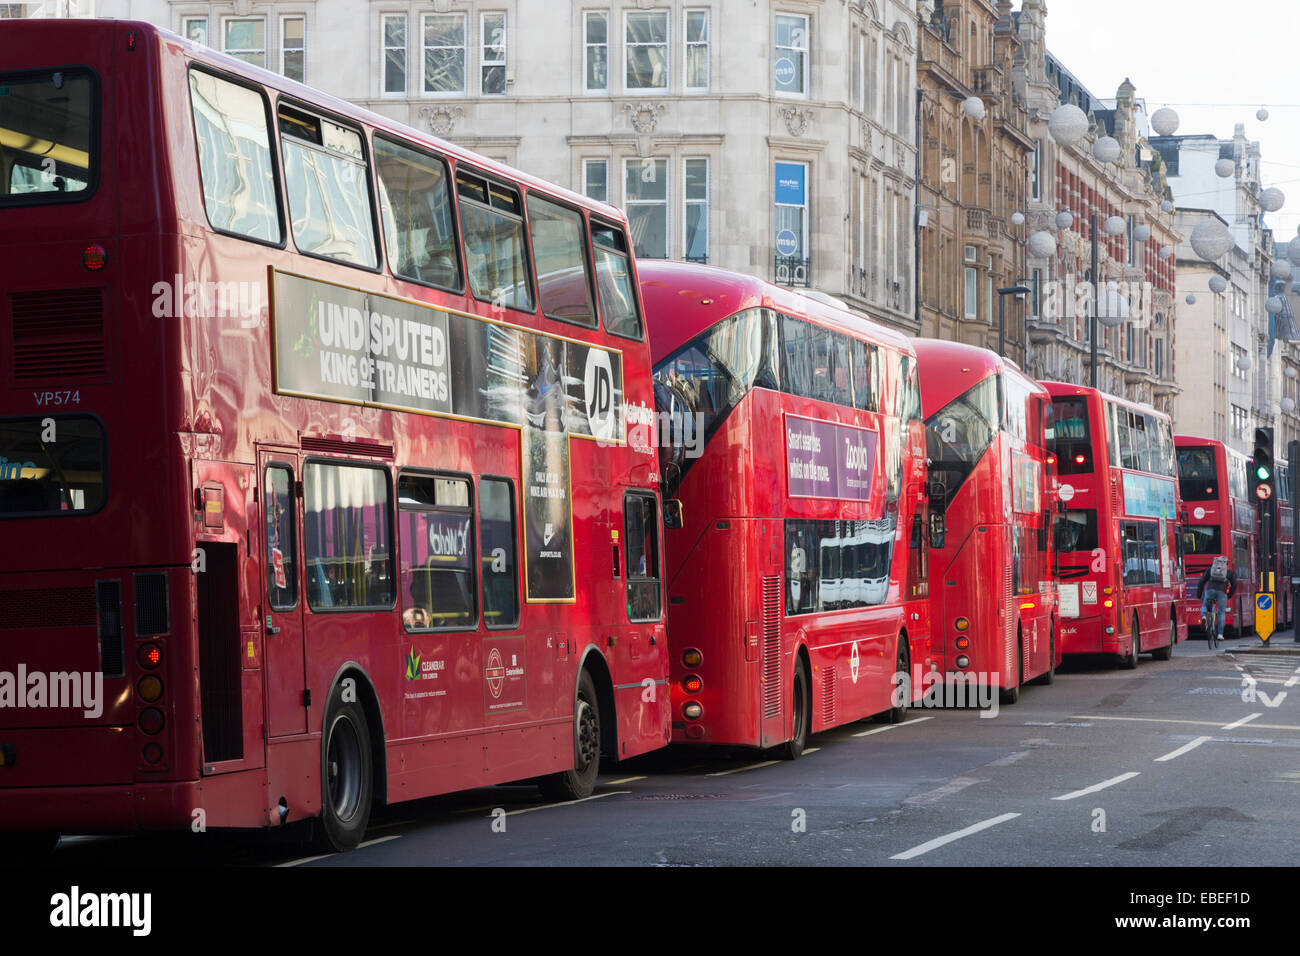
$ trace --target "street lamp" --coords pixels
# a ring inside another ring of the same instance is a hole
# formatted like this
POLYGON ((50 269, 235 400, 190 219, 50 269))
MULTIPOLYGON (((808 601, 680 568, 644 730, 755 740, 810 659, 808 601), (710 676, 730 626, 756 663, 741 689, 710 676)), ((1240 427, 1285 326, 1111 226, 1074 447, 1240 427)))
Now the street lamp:
POLYGON ((998 353, 1000 357, 1005 357, 1005 295, 1013 294, 1020 298, 1034 291, 1022 282, 1016 285, 998 289, 999 305, 998 353))

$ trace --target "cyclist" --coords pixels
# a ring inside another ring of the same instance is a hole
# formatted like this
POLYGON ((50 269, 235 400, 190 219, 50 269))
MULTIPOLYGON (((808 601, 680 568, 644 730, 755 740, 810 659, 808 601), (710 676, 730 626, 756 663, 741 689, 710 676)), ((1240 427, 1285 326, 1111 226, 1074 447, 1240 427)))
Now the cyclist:
POLYGON ((1228 600, 1234 592, 1237 584, 1237 577, 1226 555, 1217 555, 1198 581, 1198 596, 1202 596, 1202 621, 1208 620, 1207 610, 1212 600, 1217 610, 1215 627, 1207 627, 1207 639, 1212 647, 1222 640, 1228 600))

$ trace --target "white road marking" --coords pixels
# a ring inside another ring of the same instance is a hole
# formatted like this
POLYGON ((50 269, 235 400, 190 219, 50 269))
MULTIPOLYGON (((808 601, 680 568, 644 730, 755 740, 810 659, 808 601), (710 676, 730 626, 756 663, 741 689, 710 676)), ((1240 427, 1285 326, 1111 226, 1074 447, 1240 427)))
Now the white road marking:
POLYGON ((640 776, 632 776, 612 781, 610 781, 608 785, 615 786, 647 779, 645 775, 640 776))
POLYGON ((803 750, 803 755, 811 754, 817 752, 822 748, 818 747, 806 748, 808 749, 803 750))
MULTIPOLYGON (((1098 715, 1092 715, 1087 719, 1098 720, 1123 721, 1154 722, 1193 725, 1210 726, 1218 728, 1222 727, 1217 721, 1177 719, 1169 718, 1108 716, 1098 715)), ((1256 724, 1253 729, 1262 729, 1300 731, 1300 725, 1288 725, 1256 724)))
POLYGON ((1201 736, 1167 754, 1154 759, 1157 762, 1163 762, 1171 760, 1199 746, 1204 743, 1213 739, 1208 736, 1201 736))
POLYGON ((320 854, 282 863, 276 865, 277 868, 292 867, 322 859, 332 856, 337 854, 320 854))
POLYGON ((381 837, 359 843, 356 848, 361 849, 401 838, 402 834, 388 835, 390 836, 381 837))
POLYGON ((507 812, 506 817, 542 810, 570 806, 615 795, 628 794, 632 791, 613 791, 604 793, 595 794, 586 798, 525 808, 507 812))
POLYGON ((975 784, 988 782, 980 778, 958 777, 937 788, 906 798, 903 803, 910 806, 925 806, 937 802, 942 799, 975 784))
POLYGON ((724 776, 757 769, 777 764, 783 762, 778 760, 768 760, 724 771, 709 773, 705 776, 714 777, 724 776))
POLYGON ((916 718, 897 724, 888 725, 853 734, 853 737, 857 738, 869 736, 902 727, 933 719, 932 715, 916 718))
POLYGON ((1140 775, 1140 772, 1128 772, 1091 786, 1051 798, 1056 801, 1070 800, 1102 790, 1140 775))
POLYGON ((963 829, 931 840, 898 854, 893 855, 889 859, 902 860, 910 860, 943 846, 1015 818, 1022 814, 1012 812, 1000 815, 980 822, 963 829))
POLYGON ((1230 730, 1244 725, 1262 716, 1262 712, 1258 712, 1249 715, 1241 719, 1223 726, 1219 729, 1226 730, 1230 730))

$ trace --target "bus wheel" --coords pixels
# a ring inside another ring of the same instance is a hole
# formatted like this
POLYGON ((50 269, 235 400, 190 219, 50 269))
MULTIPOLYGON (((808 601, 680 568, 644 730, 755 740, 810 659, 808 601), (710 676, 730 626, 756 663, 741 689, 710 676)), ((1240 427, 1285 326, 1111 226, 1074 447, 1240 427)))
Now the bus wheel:
POLYGON ((575 703, 574 728, 574 769, 548 775, 538 781, 539 789, 545 798, 558 801, 585 799, 593 794, 599 770, 601 734, 601 721, 598 698, 594 682, 588 671, 584 670, 580 675, 575 703))
POLYGON ((793 760, 799 758, 806 746, 811 718, 811 703, 806 666, 802 657, 798 657, 796 665, 792 689, 792 705, 794 725, 792 739, 773 749, 777 759, 793 760))
POLYGON ((1136 669, 1138 666, 1140 650, 1140 635, 1139 624, 1136 611, 1134 610, 1132 630, 1132 644, 1130 653, 1122 659, 1122 665, 1124 669, 1136 669))
POLYGON ((1152 652, 1152 659, 1158 661, 1167 661, 1171 659, 1177 638, 1177 625, 1175 620, 1171 619, 1170 625, 1169 642, 1167 646, 1157 649, 1152 652))
POLYGON ((323 850, 340 852, 352 849, 360 842, 368 823, 372 800, 373 772, 369 732, 364 712, 359 702, 343 702, 341 684, 335 687, 326 708, 322 737, 322 811, 317 842, 323 850))
POLYGON ((1016 672, 1014 676, 1014 686, 1000 689, 999 694, 1000 703, 1004 705, 1012 705, 1018 702, 1020 696, 1021 684, 1023 677, 1023 633, 1018 630, 1016 672))
POLYGON ((1055 675, 1055 639, 1056 629, 1055 620, 1051 619, 1049 626, 1049 666, 1046 672, 1035 681, 1041 685, 1050 685, 1054 683, 1055 675))
MULTIPOLYGON (((911 694, 910 673, 910 656, 907 640, 900 633, 898 643, 896 674, 906 675, 906 679, 900 682, 897 689, 906 691, 906 697, 910 698, 911 694)), ((900 705, 891 708, 886 714, 887 723, 900 724, 906 719, 911 702, 910 699, 904 699, 900 705)))

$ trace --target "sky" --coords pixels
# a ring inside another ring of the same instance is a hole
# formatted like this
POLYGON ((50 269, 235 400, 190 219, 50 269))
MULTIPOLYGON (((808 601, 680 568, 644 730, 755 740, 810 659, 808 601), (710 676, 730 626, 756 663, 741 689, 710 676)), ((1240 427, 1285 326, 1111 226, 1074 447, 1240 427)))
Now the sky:
POLYGON ((1300 3, 1292 0, 1047 0, 1046 36, 1048 49, 1098 98, 1111 99, 1126 76, 1136 86, 1136 95, 1146 101, 1148 114, 1164 106, 1174 108, 1182 119, 1176 134, 1211 134, 1229 140, 1237 123, 1244 123, 1246 139, 1260 141, 1262 187, 1278 186, 1288 196, 1285 206, 1265 219, 1279 241, 1289 241, 1300 226, 1300 34, 1300 3), (1270 112, 1264 123, 1255 116, 1261 106, 1270 112))

